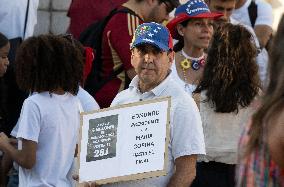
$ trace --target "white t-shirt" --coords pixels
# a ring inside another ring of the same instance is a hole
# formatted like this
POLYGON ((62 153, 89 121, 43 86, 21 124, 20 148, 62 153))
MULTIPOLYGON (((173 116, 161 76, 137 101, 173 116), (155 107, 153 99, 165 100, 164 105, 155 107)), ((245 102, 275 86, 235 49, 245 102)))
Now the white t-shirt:
MULTIPOLYGON (((256 59, 256 61, 259 67, 259 76, 262 83, 262 85, 266 85, 267 70, 268 64, 268 53, 266 49, 264 47, 257 56, 256 59)), ((253 37, 257 48, 260 48, 260 45, 255 33, 252 27, 248 25, 246 25, 231 17, 230 20, 231 23, 235 25, 239 24, 240 25, 244 26, 248 31, 250 31, 253 37)))
POLYGON ((100 109, 99 105, 97 103, 93 97, 85 90, 80 86, 79 85, 79 90, 77 96, 77 97, 80 101, 83 109, 85 111, 83 112, 88 112, 100 109))
POLYGON ((197 106, 193 99, 173 80, 171 76, 169 76, 159 85, 150 91, 143 93, 140 92, 138 86, 138 75, 131 82, 128 89, 121 92, 115 97, 112 103, 112 106, 135 102, 143 100, 148 100, 165 96, 171 96, 170 123, 170 140, 168 154, 168 161, 167 176, 155 177, 147 179, 103 185, 103 187, 165 187, 169 181, 173 174, 175 169, 174 162, 175 159, 182 156, 197 154, 198 155, 205 154, 205 148, 203 132, 200 116, 197 106))
MULTIPOLYGON (((255 0, 255 2, 257 6, 257 17, 255 23, 255 25, 266 25, 272 27, 273 21, 273 12, 272 8, 270 4, 262 0, 255 0)), ((233 18, 244 24, 249 26, 252 27, 249 16, 248 8, 251 3, 252 0, 247 0, 243 6, 239 8, 234 10, 232 16, 231 14, 232 18, 233 18)))
POLYGON ((32 141, 37 142, 36 159, 36 165, 31 169, 25 169, 19 166, 19 187, 33 187, 37 186, 54 187, 54 186, 67 187, 71 186, 71 181, 67 179, 67 175, 71 167, 73 161, 79 128, 79 100, 74 96, 68 93, 63 95, 51 94, 51 95, 47 92, 40 93, 36 93, 26 99, 24 102, 18 124, 18 131, 14 132, 18 140, 20 141, 19 146, 21 145, 21 139, 31 140, 32 141))
MULTIPOLYGON (((0 32, 4 34, 8 39, 16 38, 17 37, 22 37, 23 39, 24 31, 24 27, 25 23, 26 13, 27 4, 28 0, 1 0, 0 13, 0 32)), ((32 36, 34 32, 34 27, 37 22, 37 10, 39 2, 39 0, 30 0, 29 7, 27 22, 26 31, 24 38, 25 39, 28 37, 32 36)))

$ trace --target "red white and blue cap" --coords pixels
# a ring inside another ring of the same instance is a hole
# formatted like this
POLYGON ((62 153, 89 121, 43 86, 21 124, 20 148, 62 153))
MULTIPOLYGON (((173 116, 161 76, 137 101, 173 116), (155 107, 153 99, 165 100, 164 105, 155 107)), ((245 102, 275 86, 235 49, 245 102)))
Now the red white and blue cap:
POLYGON ((220 13, 212 13, 209 9, 206 3, 202 0, 189 0, 188 2, 176 8, 175 15, 175 17, 167 24, 167 28, 169 29, 171 34, 173 37, 173 38, 177 39, 180 37, 176 29, 177 24, 182 23, 182 22, 192 18, 206 18, 217 19, 222 16, 224 15, 220 13))
POLYGON ((164 26, 160 24, 153 22, 149 22, 151 23, 144 23, 138 26, 133 37, 132 43, 130 48, 132 49, 142 44, 150 44, 155 46, 163 51, 167 52, 173 50, 173 43, 171 35, 168 29, 164 26))

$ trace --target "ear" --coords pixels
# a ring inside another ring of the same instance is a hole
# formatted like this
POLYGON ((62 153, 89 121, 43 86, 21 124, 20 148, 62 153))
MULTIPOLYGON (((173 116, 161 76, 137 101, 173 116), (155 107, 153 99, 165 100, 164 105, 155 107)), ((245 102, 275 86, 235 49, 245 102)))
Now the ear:
POLYGON ((184 28, 181 24, 177 24, 177 26, 176 26, 178 34, 182 36, 183 38, 184 34, 184 28))
POLYGON ((131 52, 131 62, 133 60, 134 56, 134 49, 132 49, 131 52))
POLYGON ((168 55, 170 65, 171 64, 172 64, 174 59, 175 53, 173 50, 172 53, 171 51, 168 55))
POLYGON ((157 0, 147 0, 145 1, 149 7, 153 7, 152 6, 157 4, 160 2, 157 0))
POLYGON ((131 50, 131 64, 134 68, 135 63, 134 56, 134 52, 135 48, 131 50))

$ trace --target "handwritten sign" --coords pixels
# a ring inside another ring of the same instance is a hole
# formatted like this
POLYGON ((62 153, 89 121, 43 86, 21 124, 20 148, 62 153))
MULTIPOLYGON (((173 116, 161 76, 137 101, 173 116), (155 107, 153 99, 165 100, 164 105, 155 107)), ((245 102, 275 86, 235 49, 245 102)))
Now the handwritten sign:
POLYGON ((119 106, 96 111, 92 113, 81 113, 81 140, 79 146, 79 174, 80 182, 89 181, 96 181, 97 184, 102 184, 159 176, 166 174, 168 149, 170 97, 134 103, 119 106))

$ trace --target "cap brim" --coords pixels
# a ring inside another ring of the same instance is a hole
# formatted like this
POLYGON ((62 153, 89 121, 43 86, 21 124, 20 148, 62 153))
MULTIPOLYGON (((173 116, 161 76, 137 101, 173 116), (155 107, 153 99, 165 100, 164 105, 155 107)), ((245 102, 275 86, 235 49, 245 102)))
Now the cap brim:
POLYGON ((182 22, 192 18, 202 18, 217 19, 223 16, 223 14, 222 13, 218 13, 206 12, 207 13, 202 13, 194 16, 190 16, 187 14, 181 14, 177 16, 173 19, 167 24, 167 28, 168 28, 171 34, 174 39, 178 39, 179 37, 179 35, 176 29, 177 24, 182 23, 182 22))
POLYGON ((147 44, 153 45, 154 46, 161 50, 166 52, 170 51, 170 48, 167 46, 159 42, 155 41, 152 42, 143 40, 138 40, 136 41, 132 44, 131 49, 132 49, 140 45, 147 44))

